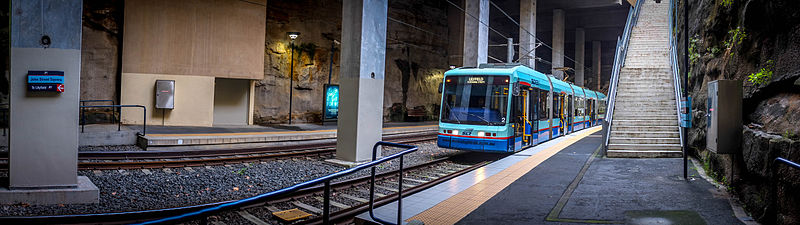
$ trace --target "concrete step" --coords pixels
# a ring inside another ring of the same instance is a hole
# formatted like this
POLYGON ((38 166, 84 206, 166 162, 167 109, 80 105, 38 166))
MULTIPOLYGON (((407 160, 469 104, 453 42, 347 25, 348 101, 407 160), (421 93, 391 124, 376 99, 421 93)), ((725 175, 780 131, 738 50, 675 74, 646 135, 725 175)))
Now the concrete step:
POLYGON ((634 120, 677 120, 677 115, 638 115, 634 116, 620 117, 615 117, 615 122, 617 119, 634 120))
POLYGON ((680 138, 635 138, 618 136, 614 136, 609 139, 609 144, 680 144, 680 138))
POLYGON ((676 151, 680 152, 682 148, 680 144, 609 144, 608 149, 611 150, 632 150, 647 151, 651 150, 656 151, 676 151))
MULTIPOLYGON (((630 131, 651 132, 678 132, 680 128, 676 125, 670 126, 626 126, 612 125, 612 131, 630 131)), ((615 118, 619 118, 616 115, 615 116, 615 118)))
POLYGON ((616 150, 618 149, 613 150, 609 149, 606 153, 607 157, 612 158, 678 158, 682 157, 682 151, 649 151, 627 150, 616 150))
POLYGON ((677 118, 670 119, 664 120, 639 120, 627 118, 615 118, 613 122, 615 124, 613 125, 624 126, 649 126, 647 125, 656 126, 668 126, 673 125, 677 126, 678 124, 677 118))
POLYGON ((678 138, 680 137, 680 133, 676 131, 674 132, 652 132, 630 131, 613 131, 612 129, 611 133, 611 137, 615 137, 620 136, 618 137, 637 138, 678 138))

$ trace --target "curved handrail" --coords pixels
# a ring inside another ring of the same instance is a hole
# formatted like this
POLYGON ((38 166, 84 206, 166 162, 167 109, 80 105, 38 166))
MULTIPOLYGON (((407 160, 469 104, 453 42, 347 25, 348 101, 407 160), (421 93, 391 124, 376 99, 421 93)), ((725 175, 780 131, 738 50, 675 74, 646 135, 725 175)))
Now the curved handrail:
POLYGON ((611 132, 611 127, 613 123, 613 116, 620 72, 625 63, 630 37, 631 37, 633 28, 637 22, 640 8, 645 0, 638 0, 635 6, 632 6, 629 11, 622 37, 618 37, 611 79, 609 83, 609 87, 607 101, 607 108, 604 123, 605 131, 604 144, 603 142, 604 149, 607 149, 611 132))
MULTIPOLYGON (((791 167, 796 169, 800 169, 800 164, 797 163, 781 157, 776 157, 774 161, 777 162, 785 164, 791 167)), ((777 164, 778 163, 774 164, 777 165, 777 164)))
POLYGON ((681 87, 680 81, 681 81, 680 75, 680 71, 678 55, 677 50, 677 41, 675 29, 676 25, 674 16, 678 15, 677 14, 677 0, 670 0, 669 23, 670 54, 670 63, 673 75, 673 82, 674 94, 676 105, 676 114, 678 118, 679 135, 681 146, 685 146, 684 143, 684 128, 681 124, 681 100, 686 96, 682 96, 681 87))
MULTIPOLYGON (((253 204, 262 203, 278 197, 283 196, 302 189, 322 184, 325 184, 325 204, 323 216, 323 223, 328 224, 329 214, 329 206, 330 182, 335 179, 343 177, 364 169, 373 168, 373 185, 374 183, 374 166, 396 158, 400 158, 400 177, 402 177, 402 160, 404 155, 419 150, 416 146, 386 142, 376 142, 373 148, 373 154, 378 146, 386 146, 406 148, 406 150, 366 163, 351 168, 308 181, 285 188, 248 198, 207 208, 188 213, 160 219, 144 222, 138 224, 173 224, 194 219, 198 219, 212 214, 219 213, 223 211, 230 210, 253 204)), ((370 212, 372 208, 372 200, 370 206, 370 212)), ((401 209, 398 205, 398 212, 401 209)), ((372 159, 376 159, 375 154, 372 159)))

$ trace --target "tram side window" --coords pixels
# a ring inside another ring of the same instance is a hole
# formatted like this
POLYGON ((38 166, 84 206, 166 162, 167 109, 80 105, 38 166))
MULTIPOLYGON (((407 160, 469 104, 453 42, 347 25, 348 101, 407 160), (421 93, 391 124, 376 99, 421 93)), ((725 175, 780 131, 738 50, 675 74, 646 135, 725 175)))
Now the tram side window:
POLYGON ((553 101, 553 117, 555 118, 559 118, 561 113, 561 106, 560 101, 562 97, 562 96, 554 94, 553 101))
POLYGON ((538 114, 540 120, 548 120, 549 118, 548 114, 549 112, 547 106, 547 100, 549 95, 549 91, 540 90, 539 93, 539 102, 538 107, 539 105, 539 110, 538 114))

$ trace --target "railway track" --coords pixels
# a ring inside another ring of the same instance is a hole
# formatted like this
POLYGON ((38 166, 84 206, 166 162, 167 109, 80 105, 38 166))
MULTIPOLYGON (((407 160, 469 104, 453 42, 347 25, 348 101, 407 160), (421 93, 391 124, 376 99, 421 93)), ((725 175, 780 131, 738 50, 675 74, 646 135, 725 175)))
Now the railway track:
MULTIPOLYGON (((84 170, 134 169, 173 168, 218 165, 229 163, 237 163, 276 160, 284 158, 317 156, 321 157, 332 156, 335 152, 336 140, 325 140, 321 141, 310 141, 292 144, 269 147, 217 150, 173 151, 149 151, 97 152, 79 152, 78 159, 78 168, 84 170)), ((401 143, 412 143, 436 139, 436 132, 415 132, 403 134, 384 136, 384 140, 401 143)), ((8 166, 7 152, 2 152, 0 156, 0 170, 6 170, 8 166)))
MULTIPOLYGON (((205 218, 212 224, 245 224, 249 223, 264 224, 321 224, 323 187, 319 186, 300 190, 288 196, 262 203, 247 206, 234 210, 205 218), (307 213, 307 217, 295 220, 288 221, 277 218, 273 213, 280 212, 288 210, 297 210, 307 213)), ((404 168, 403 183, 403 196, 408 196, 483 166, 495 158, 488 161, 478 160, 453 160, 458 157, 469 158, 471 153, 462 153, 454 156, 404 168)), ((226 203, 231 201, 225 201, 201 205, 157 210, 102 214, 70 215, 34 217, 0 217, 0 223, 16 224, 22 222, 36 224, 58 223, 63 224, 88 223, 117 224, 150 220, 193 211, 226 203)), ((337 182, 332 183, 331 212, 331 222, 340 223, 350 221, 357 215, 369 209, 369 175, 359 174, 359 176, 337 182)), ((397 171, 393 170, 377 174, 375 184, 376 196, 375 203, 376 207, 397 200, 397 171)))

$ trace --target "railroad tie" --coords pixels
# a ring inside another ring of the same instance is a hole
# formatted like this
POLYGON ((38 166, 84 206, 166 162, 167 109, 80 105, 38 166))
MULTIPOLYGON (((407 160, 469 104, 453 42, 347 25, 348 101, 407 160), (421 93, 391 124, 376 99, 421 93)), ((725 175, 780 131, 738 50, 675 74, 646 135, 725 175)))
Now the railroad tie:
MULTIPOLYGON (((335 207, 337 207, 343 209, 349 208, 351 207, 347 205, 342 203, 331 200, 330 199, 330 204, 335 207)), ((316 196, 318 197, 313 197, 317 200, 321 202, 324 202, 324 198, 322 197, 316 196)))
POLYGON ((310 205, 297 201, 293 201, 292 204, 296 206, 312 212, 316 214, 321 215, 323 212, 324 211, 320 209, 310 205))
POLYGON ((404 182, 406 180, 419 183, 426 183, 427 181, 420 180, 411 178, 403 178, 404 182))
MULTIPOLYGON (((409 188, 416 187, 414 185, 403 183, 402 185, 405 187, 409 188)), ((405 178, 404 181, 406 180, 405 178)))
POLYGON ((249 221, 257 225, 269 225, 268 223, 255 216, 244 210, 242 210, 237 212, 240 216, 249 221))
POLYGON ((227 225, 226 223, 219 221, 210 221, 209 223, 213 225, 227 225))
POLYGON ((141 170, 144 174, 148 175, 150 175, 153 173, 148 169, 143 169, 141 170))
POLYGON ((357 201, 362 203, 366 203, 369 201, 366 199, 362 198, 346 194, 340 193, 339 196, 355 201, 357 201))
POLYGON ((268 211, 272 212, 276 212, 283 211, 278 208, 274 206, 267 206, 265 207, 268 211))
POLYGON ((385 186, 379 185, 376 184, 375 187, 376 187, 387 190, 393 192, 398 192, 398 189, 393 188, 385 186))

